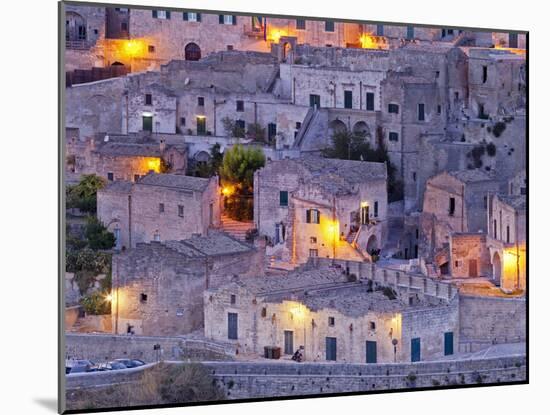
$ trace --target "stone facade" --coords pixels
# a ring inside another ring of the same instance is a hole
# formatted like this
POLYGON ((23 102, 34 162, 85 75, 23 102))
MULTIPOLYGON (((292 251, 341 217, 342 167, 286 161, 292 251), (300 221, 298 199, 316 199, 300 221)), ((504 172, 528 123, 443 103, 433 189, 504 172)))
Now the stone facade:
POLYGON ((268 252, 282 259, 296 263, 305 263, 310 256, 355 259, 369 258, 372 251, 380 248, 385 241, 387 203, 386 166, 381 163, 372 163, 307 157, 299 159, 272 161, 255 173, 254 186, 254 221, 261 235, 267 236, 271 246, 268 252))
POLYGON ((466 234, 456 233, 452 235, 450 243, 450 275, 454 278, 476 278, 482 276, 492 278, 492 273, 491 264, 487 244, 486 235, 482 234, 466 234))
POLYGON ((116 249, 134 247, 141 242, 187 239, 194 234, 206 235, 209 228, 219 227, 220 221, 220 194, 217 176, 207 179, 181 175, 148 173, 134 183, 115 181, 98 192, 98 218, 114 233, 117 240, 116 249))
POLYGON ((251 280, 236 280, 220 288, 205 291, 205 336, 212 340, 233 342, 241 353, 263 354, 263 346, 280 346, 282 354, 292 354, 300 346, 304 346, 305 361, 332 361, 354 363, 398 362, 420 359, 434 359, 445 355, 444 339, 447 332, 447 353, 453 353, 458 344, 458 302, 456 298, 443 305, 429 297, 417 294, 411 296, 401 293, 391 299, 377 289, 372 290, 367 282, 348 282, 348 277, 337 268, 320 268, 295 273, 284 277, 267 277, 251 280), (413 342, 418 345, 418 356, 413 351, 413 342), (395 350, 392 341, 398 340, 395 350))
POLYGON ((203 293, 205 289, 219 286, 231 280, 233 274, 238 274, 244 277, 261 274, 264 268, 264 258, 265 254, 261 248, 255 248, 232 238, 222 233, 214 232, 206 236, 195 236, 189 239, 177 241, 138 243, 135 248, 113 256, 113 292, 112 315, 114 332, 121 334, 129 332, 139 335, 176 335, 188 333, 203 327, 203 293))

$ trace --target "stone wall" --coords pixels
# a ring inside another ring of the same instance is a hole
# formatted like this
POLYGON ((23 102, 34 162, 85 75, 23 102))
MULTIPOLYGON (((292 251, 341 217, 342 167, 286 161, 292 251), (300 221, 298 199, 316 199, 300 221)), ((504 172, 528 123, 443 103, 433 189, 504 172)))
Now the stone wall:
MULTIPOLYGON (((203 363, 211 372, 219 387, 224 390, 228 399, 243 399, 355 392, 365 392, 409 388, 493 384, 508 382, 524 383, 527 379, 527 368, 525 356, 513 356, 494 359, 484 359, 406 364, 382 364, 370 365, 302 363, 298 364, 271 362, 260 363, 232 362, 211 362, 203 363)), ((68 390, 127 382, 137 381, 149 366, 122 371, 87 373, 66 376, 68 390)))
POLYGON ((508 298, 490 297, 470 296, 460 294, 460 331, 461 341, 465 343, 471 343, 473 347, 477 348, 491 344, 498 343, 508 343, 525 341, 527 333, 526 328, 527 321, 526 312, 526 302, 525 298, 508 298))
POLYGON ((140 359, 146 362, 157 362, 159 355, 152 347, 156 344, 160 344, 161 348, 160 358, 167 360, 178 360, 182 359, 201 360, 230 360, 234 354, 233 348, 199 340, 187 339, 180 337, 154 337, 99 334, 77 334, 65 333, 65 358, 70 359, 89 359, 97 363, 104 362, 119 358, 127 358, 140 359))
POLYGON ((451 263, 449 269, 453 278, 467 278, 471 277, 476 278, 480 276, 491 277, 492 273, 489 252, 486 244, 487 240, 485 234, 453 234, 451 238, 450 247, 450 251, 451 263))

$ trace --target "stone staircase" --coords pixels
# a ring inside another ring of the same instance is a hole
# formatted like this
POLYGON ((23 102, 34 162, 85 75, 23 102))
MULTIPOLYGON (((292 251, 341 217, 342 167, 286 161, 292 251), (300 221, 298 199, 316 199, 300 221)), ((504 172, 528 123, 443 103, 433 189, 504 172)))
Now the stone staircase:
POLYGON ((353 246, 355 239, 357 235, 358 231, 350 231, 347 236, 346 239, 349 244, 353 246))
POLYGON ((221 220, 220 230, 239 240, 244 241, 246 240, 246 232, 254 228, 254 221, 237 221, 222 213, 221 220))

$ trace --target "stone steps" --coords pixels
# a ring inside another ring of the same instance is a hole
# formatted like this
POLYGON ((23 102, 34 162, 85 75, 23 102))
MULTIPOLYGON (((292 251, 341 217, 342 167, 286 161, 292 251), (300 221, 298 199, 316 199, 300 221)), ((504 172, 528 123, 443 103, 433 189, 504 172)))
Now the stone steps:
POLYGON ((232 219, 225 215, 222 215, 221 220, 220 230, 228 234, 237 239, 244 241, 246 238, 246 234, 249 230, 254 229, 254 223, 251 221, 244 221, 242 222, 232 219))

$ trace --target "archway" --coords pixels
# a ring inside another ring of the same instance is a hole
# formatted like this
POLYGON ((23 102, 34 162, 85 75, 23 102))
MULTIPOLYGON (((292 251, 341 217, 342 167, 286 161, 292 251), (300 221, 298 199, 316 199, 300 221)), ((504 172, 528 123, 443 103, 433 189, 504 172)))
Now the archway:
POLYGON ((66 14, 66 41, 82 41, 87 39, 86 22, 84 18, 79 14, 75 12, 69 11, 66 14))
POLYGON ((283 45, 283 61, 286 62, 288 58, 292 48, 291 44, 289 42, 285 42, 283 45))
POLYGON ((500 283, 502 271, 502 265, 501 261, 500 256, 496 251, 493 256, 492 266, 493 268, 493 279, 495 282, 500 283))
POLYGON ((345 123, 340 120, 337 119, 332 121, 329 124, 329 129, 330 135, 331 137, 337 134, 343 133, 347 132, 347 128, 345 124, 345 123))
POLYGON ((358 121, 353 127, 353 132, 355 135, 367 138, 371 137, 370 136, 370 130, 367 124, 363 121, 358 121))
POLYGON ((197 61, 201 59, 201 50, 199 46, 195 43, 191 42, 185 46, 185 60, 193 61, 197 61))
POLYGON ((368 253, 372 255, 373 253, 374 252, 378 251, 378 243, 376 235, 371 235, 368 240, 367 242, 366 249, 368 253))
POLYGON ((112 66, 124 66, 124 64, 118 61, 115 61, 115 62, 110 65, 112 66))

